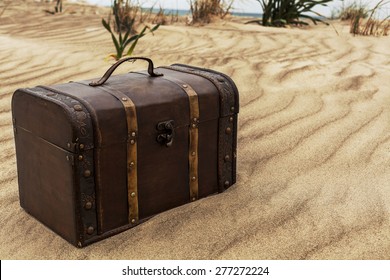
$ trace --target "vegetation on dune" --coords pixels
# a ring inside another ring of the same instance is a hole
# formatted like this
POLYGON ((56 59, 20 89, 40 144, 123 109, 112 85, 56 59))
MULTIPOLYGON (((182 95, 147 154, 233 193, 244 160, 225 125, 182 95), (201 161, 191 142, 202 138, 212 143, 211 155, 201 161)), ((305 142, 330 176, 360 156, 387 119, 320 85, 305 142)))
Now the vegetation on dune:
POLYGON ((355 14, 351 19, 350 27, 350 31, 353 35, 374 36, 386 36, 389 34, 390 26, 390 15, 385 18, 380 20, 375 17, 378 11, 386 4, 390 3, 390 1, 380 0, 373 9, 368 11, 369 16, 367 20, 364 20, 365 17, 359 13, 355 14))
POLYGON ((328 2, 330 2, 333 0, 255 0, 260 3, 262 8, 263 12, 262 20, 250 21, 252 22, 256 22, 265 26, 274 26, 281 27, 292 24, 299 25, 308 25, 308 23, 300 19, 302 18, 309 19, 316 25, 318 21, 327 24, 319 18, 320 14, 316 13, 313 9, 314 7, 319 5, 326 6, 328 2), (310 15, 310 13, 314 14, 315 16, 310 15))
POLYGON ((47 13, 51 14, 62 13, 62 2, 64 1, 60 0, 56 0, 56 5, 55 3, 54 11, 47 10, 43 10, 47 13))
POLYGON ((342 2, 342 6, 340 10, 335 13, 337 14, 331 17, 333 18, 337 18, 343 21, 350 20, 357 16, 358 16, 362 18, 367 18, 369 13, 369 11, 368 7, 360 2, 359 3, 353 2, 347 5, 346 6, 344 2, 342 2))
POLYGON ((213 17, 224 18, 228 14, 232 7, 234 0, 190 0, 190 9, 192 17, 192 21, 189 23, 210 23, 213 17))
POLYGON ((149 26, 145 25, 140 33, 137 33, 136 28, 136 20, 138 12, 141 8, 139 6, 132 3, 131 0, 114 0, 112 6, 112 15, 114 18, 112 21, 111 17, 111 13, 108 20, 102 19, 102 23, 104 27, 111 35, 112 40, 116 50, 116 53, 110 54, 109 57, 112 57, 116 60, 118 60, 124 56, 131 56, 140 38, 144 36, 148 33, 153 33, 161 25, 157 24, 151 28, 149 26), (128 48, 126 52, 127 46, 128 48))

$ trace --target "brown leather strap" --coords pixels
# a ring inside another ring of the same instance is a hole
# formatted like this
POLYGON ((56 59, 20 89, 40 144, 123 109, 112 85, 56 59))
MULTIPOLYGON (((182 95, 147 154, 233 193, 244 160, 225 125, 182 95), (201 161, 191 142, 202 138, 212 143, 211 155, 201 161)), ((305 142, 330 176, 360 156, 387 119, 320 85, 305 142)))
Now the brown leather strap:
POLYGON ((189 177, 190 197, 190 201, 194 201, 198 199, 198 180, 198 147, 199 135, 198 130, 200 114, 199 109, 199 105, 198 96, 194 89, 188 84, 176 78, 172 77, 164 76, 164 78, 178 85, 185 91, 189 98, 190 116, 189 139, 189 151, 188 155, 189 163, 189 177))
POLYGON ((126 115, 127 129, 128 133, 127 140, 127 178, 128 200, 128 220, 129 224, 137 224, 139 220, 139 213, 138 192, 137 185, 138 187, 137 168, 138 163, 137 158, 137 145, 138 127, 136 109, 135 105, 129 97, 123 93, 119 91, 114 89, 107 85, 99 86, 99 89, 103 90, 118 99, 122 104, 125 110, 126 115))
POLYGON ((207 79, 214 84, 220 95, 220 109, 218 145, 218 186, 219 192, 222 192, 232 185, 236 182, 237 132, 237 114, 239 110, 238 91, 233 81, 227 76, 221 73, 208 69, 204 69, 191 66, 177 64, 177 65, 159 67, 180 72, 199 76, 207 79))

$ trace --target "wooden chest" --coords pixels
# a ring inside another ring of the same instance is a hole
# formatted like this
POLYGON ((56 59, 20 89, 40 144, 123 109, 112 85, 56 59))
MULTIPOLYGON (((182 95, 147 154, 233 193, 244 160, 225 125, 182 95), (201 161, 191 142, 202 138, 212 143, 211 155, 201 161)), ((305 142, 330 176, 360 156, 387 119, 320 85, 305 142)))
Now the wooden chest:
POLYGON ((236 182, 237 117, 239 106, 238 91, 233 81, 226 75, 210 70, 179 64, 154 69, 152 61, 146 58, 126 58, 113 65, 99 82, 90 80, 50 86, 39 86, 27 89, 19 89, 13 94, 12 109, 16 149, 20 203, 26 211, 75 246, 82 247, 137 225, 158 213, 225 190, 236 182), (109 77, 118 65, 126 61, 136 59, 146 60, 149 64, 148 70, 109 77))

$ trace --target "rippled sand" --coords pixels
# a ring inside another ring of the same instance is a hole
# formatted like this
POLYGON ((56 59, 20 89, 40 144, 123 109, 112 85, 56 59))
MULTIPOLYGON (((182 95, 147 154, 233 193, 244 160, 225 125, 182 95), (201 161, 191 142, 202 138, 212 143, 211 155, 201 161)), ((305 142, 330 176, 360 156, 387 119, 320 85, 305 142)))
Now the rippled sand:
MULTIPOLYGON (((321 25, 305 29, 287 29, 265 28, 255 25, 245 25, 238 22, 218 22, 205 27, 163 26, 153 36, 148 35, 140 41, 135 54, 151 57, 157 66, 181 63, 215 69, 231 76, 239 88, 241 107, 239 118, 238 149, 238 183, 225 193, 207 198, 158 215, 142 225, 83 249, 76 249, 23 211, 19 206, 16 164, 10 106, 12 93, 18 88, 53 84, 101 76, 111 64, 103 59, 114 49, 109 35, 100 24, 102 14, 96 15, 96 9, 87 7, 74 8, 75 14, 45 15, 40 6, 23 5, 6 11, 0 19, 0 219, 0 259, 390 259, 390 38, 351 37, 347 26, 335 23, 339 37, 333 28, 321 25)), ((124 66, 117 72, 146 68, 142 63, 124 66)))

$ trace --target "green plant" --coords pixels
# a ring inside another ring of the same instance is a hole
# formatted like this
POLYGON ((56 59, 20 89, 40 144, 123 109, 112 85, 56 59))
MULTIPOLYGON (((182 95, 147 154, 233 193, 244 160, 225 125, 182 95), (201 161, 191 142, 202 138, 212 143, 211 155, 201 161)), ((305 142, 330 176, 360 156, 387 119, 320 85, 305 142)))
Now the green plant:
POLYGON ((386 4, 390 3, 390 1, 380 0, 373 9, 369 11, 370 15, 367 21, 363 22, 363 17, 357 13, 351 20, 350 31, 353 35, 374 36, 387 36, 390 28, 390 20, 389 22, 390 15, 381 20, 376 19, 375 16, 379 9, 386 4))
POLYGON ((224 18, 229 12, 232 7, 234 0, 227 1, 221 0, 190 0, 190 9, 192 16, 192 23, 209 23, 214 15, 218 17, 224 18))
POLYGON ((140 38, 144 36, 148 33, 152 33, 157 30, 160 25, 158 24, 151 28, 145 25, 141 32, 137 34, 135 28, 136 12, 134 13, 136 9, 132 7, 130 1, 123 1, 119 0, 113 2, 112 9, 114 17, 113 23, 114 31, 111 27, 111 16, 108 20, 102 19, 102 23, 104 27, 111 35, 112 40, 116 50, 116 54, 110 54, 109 56, 114 58, 114 59, 118 60, 124 56, 130 56, 133 52, 140 38), (125 49, 129 46, 128 50, 125 49), (116 36, 115 31, 117 34, 116 36))
POLYGON ((327 24, 320 19, 312 16, 306 13, 312 13, 318 16, 322 16, 313 10, 314 7, 319 5, 326 6, 326 3, 333 1, 331 0, 256 0, 261 4, 263 11, 262 21, 255 20, 250 22, 256 22, 265 26, 284 26, 288 24, 297 24, 308 25, 308 23, 299 19, 302 18, 306 18, 311 20, 315 24, 317 24, 317 21, 327 24))

